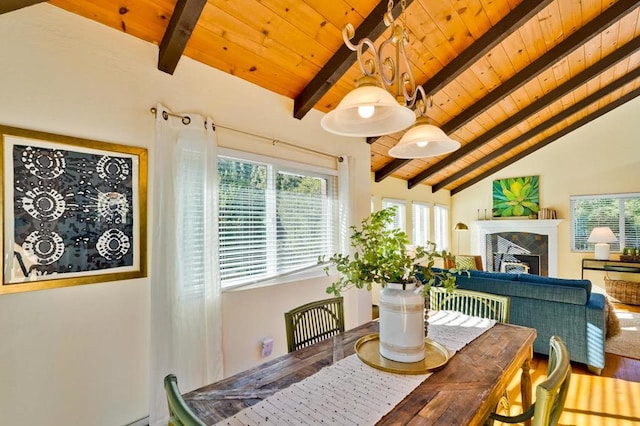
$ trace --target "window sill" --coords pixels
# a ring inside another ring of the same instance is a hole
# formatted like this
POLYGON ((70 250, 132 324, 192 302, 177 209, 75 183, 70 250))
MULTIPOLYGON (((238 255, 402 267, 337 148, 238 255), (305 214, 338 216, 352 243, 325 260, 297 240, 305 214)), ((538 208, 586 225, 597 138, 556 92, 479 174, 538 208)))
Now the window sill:
POLYGON ((318 266, 307 270, 280 277, 277 277, 257 283, 247 283, 237 284, 222 288, 222 292, 244 291, 259 288, 279 285, 286 284, 303 280, 316 279, 327 277, 326 273, 324 271, 325 265, 318 265, 318 266))

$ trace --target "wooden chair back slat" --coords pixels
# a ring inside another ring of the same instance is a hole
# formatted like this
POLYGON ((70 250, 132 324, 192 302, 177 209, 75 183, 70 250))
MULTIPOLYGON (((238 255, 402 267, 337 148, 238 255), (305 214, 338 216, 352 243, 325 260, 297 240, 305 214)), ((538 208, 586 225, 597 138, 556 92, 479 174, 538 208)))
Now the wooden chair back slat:
POLYGON ((344 310, 342 297, 337 297, 309 303, 291 310, 285 313, 285 319, 288 349, 289 352, 300 349, 333 336, 344 331, 344 310))
POLYGON ((500 322, 509 323, 509 308, 510 302, 508 297, 467 290, 455 289, 449 292, 440 287, 432 287, 429 294, 429 307, 433 310, 449 310, 463 313, 469 315, 485 318, 493 319, 500 322))

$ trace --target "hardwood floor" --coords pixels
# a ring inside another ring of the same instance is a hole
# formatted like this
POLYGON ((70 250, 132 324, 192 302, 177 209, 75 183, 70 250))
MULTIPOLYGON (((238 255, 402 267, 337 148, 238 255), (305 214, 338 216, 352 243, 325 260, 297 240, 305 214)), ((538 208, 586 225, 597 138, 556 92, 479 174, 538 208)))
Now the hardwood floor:
MULTIPOLYGON (((572 363, 572 373, 570 387, 564 410, 559 425, 596 426, 640 426, 640 360, 623 357, 607 353, 605 362, 606 366, 600 377, 589 373, 583 364, 572 363)), ((546 378, 547 370, 547 357, 535 355, 532 365, 531 375, 534 388, 533 394, 535 399, 535 385, 546 378)), ((522 409, 519 388, 519 378, 511 383, 508 390, 511 404, 511 416, 520 413, 522 409)), ((640 306, 620 305, 616 307, 640 313, 640 306)))

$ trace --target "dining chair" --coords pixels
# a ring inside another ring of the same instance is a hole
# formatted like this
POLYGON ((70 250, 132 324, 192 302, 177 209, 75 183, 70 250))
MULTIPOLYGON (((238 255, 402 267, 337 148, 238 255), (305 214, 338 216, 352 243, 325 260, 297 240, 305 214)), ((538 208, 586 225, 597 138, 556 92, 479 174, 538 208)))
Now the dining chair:
POLYGON ((288 349, 288 352, 292 352, 345 331, 344 320, 344 314, 343 297, 337 297, 313 302, 300 306, 285 313, 285 319, 288 349))
POLYGON ((433 310, 448 310, 460 312, 469 315, 485 318, 493 319, 499 322, 509 323, 509 311, 510 301, 510 297, 468 290, 458 289, 447 291, 443 288, 439 287, 431 287, 429 295, 429 307, 433 310))
MULTIPOLYGON (((432 287, 429 294, 430 302, 430 309, 435 310, 449 310, 463 313, 469 315, 496 320, 497 322, 509 323, 509 311, 510 301, 509 297, 474 291, 469 290, 457 289, 447 292, 443 287, 432 287)), ((496 408, 501 407, 508 412, 511 406, 506 388, 496 408)))
POLYGON ((164 378, 164 384, 170 416, 168 426, 206 426, 192 411, 186 403, 179 390, 176 375, 170 374, 164 378))
POLYGON ((564 342, 557 336, 550 337, 550 349, 548 367, 547 379, 536 386, 536 401, 522 414, 515 416, 506 416, 495 413, 491 413, 486 423, 490 425, 495 420, 510 424, 523 422, 532 418, 532 426, 556 426, 563 410, 569 387, 571 374, 570 357, 568 350, 564 342))

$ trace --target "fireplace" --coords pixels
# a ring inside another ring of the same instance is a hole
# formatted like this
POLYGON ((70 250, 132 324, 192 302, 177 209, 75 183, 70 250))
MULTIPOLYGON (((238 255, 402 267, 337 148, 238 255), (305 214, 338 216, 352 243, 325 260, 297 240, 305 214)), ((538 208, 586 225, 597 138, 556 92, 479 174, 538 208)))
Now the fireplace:
POLYGON ((484 268, 489 271, 496 271, 520 273, 528 273, 556 277, 558 273, 558 225, 563 220, 516 220, 497 220, 477 221, 472 224, 471 242, 474 252, 482 255, 484 268))
POLYGON ((534 233, 524 232, 503 232, 501 233, 486 234, 486 258, 492 260, 484 267, 488 271, 523 273, 548 276, 548 236, 534 233))

